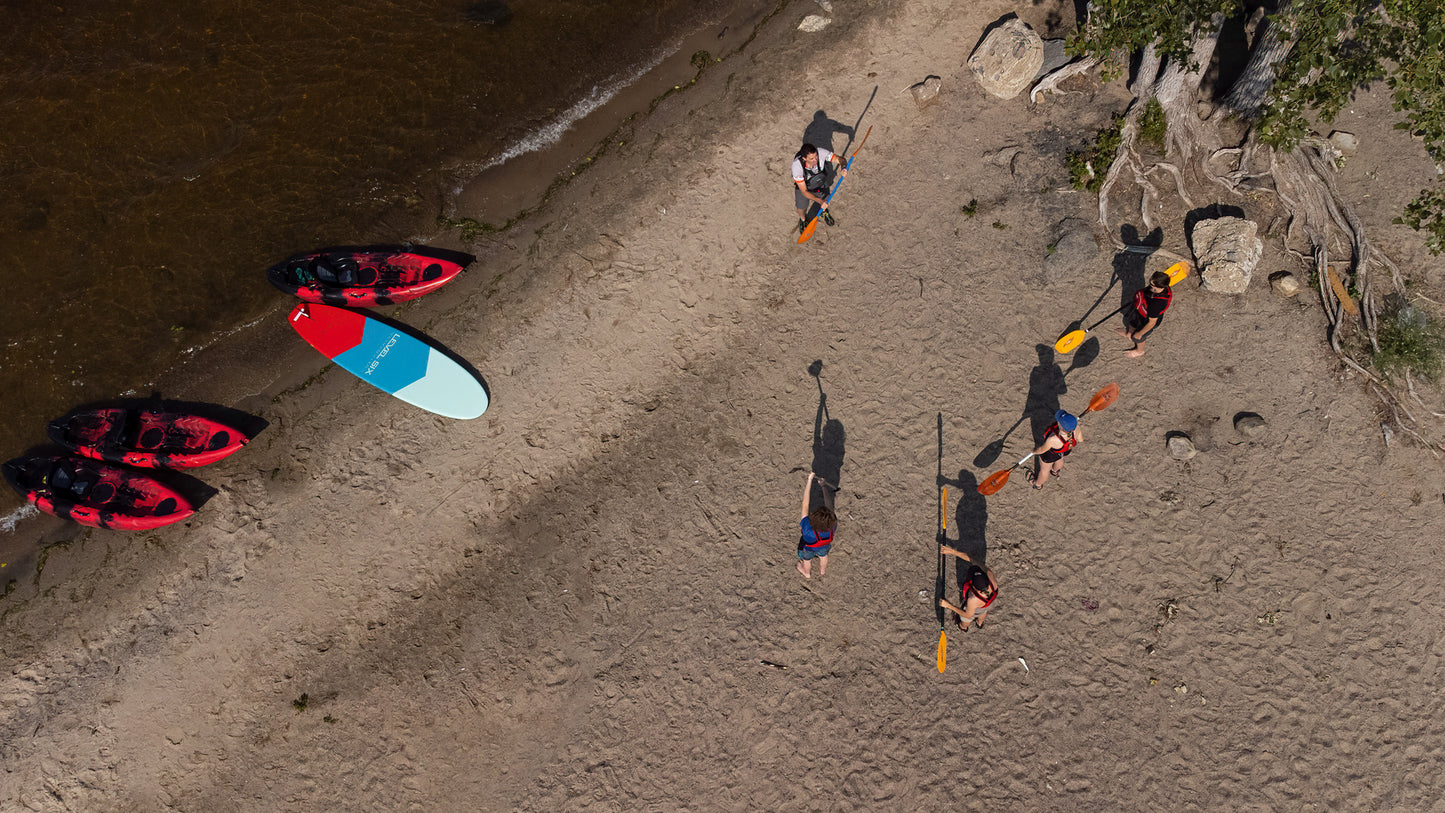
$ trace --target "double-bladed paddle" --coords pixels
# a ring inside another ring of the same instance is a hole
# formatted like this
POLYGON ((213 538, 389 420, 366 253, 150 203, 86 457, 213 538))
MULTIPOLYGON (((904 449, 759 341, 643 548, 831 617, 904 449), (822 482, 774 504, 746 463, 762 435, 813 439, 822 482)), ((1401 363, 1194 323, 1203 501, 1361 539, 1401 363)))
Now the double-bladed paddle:
MULTIPOLYGON (((987 496, 993 495, 1001 489, 1008 481, 1012 471, 1027 462, 1035 454, 1031 452, 1012 467, 994 473, 981 482, 977 488, 978 493, 987 496)), ((1117 399, 1119 392, 1118 383, 1110 383, 1096 393, 1091 399, 1087 407, 1079 417, 1087 414, 1105 409, 1117 399)))
MULTIPOLYGON (((823 210, 820 206, 819 213, 805 225, 797 241, 798 245, 804 243, 810 239, 817 227, 818 222, 823 210)), ((865 133, 864 138, 853 152, 844 168, 844 173, 849 170, 858 153, 866 142, 871 132, 872 126, 865 133)), ((845 178, 840 178, 824 201, 824 207, 828 204, 840 188, 845 178)))
MULTIPOLYGON (((1090 332, 1106 321, 1125 309, 1127 304, 1115 310, 1088 328, 1076 330, 1066 334, 1057 341, 1054 348, 1057 352, 1065 354, 1070 353, 1083 343, 1090 332)), ((1166 272, 1169 276, 1169 285, 1172 287, 1187 277, 1189 270, 1189 262, 1179 261, 1170 266, 1166 272)))

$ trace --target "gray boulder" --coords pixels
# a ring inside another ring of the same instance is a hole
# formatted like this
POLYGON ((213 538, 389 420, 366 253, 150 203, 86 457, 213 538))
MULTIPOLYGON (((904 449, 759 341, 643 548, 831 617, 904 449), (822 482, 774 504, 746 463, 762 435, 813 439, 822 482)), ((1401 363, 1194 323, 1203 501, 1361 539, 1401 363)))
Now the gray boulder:
POLYGON ((1195 225, 1191 237, 1202 289, 1217 293, 1238 294, 1246 291, 1263 251, 1263 244, 1258 235, 1258 226, 1252 221, 1234 217, 1200 221, 1195 225))
POLYGON ((1013 17, 991 31, 967 61, 985 92, 1000 99, 1014 98, 1030 86, 1044 65, 1044 44, 1042 38, 1024 22, 1013 17))

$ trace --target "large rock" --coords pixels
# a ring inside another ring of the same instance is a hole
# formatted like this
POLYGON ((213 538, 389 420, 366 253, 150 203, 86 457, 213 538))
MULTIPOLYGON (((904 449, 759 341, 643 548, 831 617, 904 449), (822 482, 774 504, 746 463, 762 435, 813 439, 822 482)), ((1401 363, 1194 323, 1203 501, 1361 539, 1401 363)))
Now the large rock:
POLYGON ((1200 221, 1194 227, 1191 237, 1202 289, 1217 293, 1238 294, 1246 291, 1263 251, 1263 243, 1258 237, 1258 226, 1253 221, 1232 217, 1200 221))
POLYGON ((969 58, 968 63, 985 92, 998 98, 1007 99, 1017 96, 1031 85, 1044 64, 1044 44, 1042 38, 1020 19, 1012 18, 1000 25, 987 35, 984 40, 969 58))

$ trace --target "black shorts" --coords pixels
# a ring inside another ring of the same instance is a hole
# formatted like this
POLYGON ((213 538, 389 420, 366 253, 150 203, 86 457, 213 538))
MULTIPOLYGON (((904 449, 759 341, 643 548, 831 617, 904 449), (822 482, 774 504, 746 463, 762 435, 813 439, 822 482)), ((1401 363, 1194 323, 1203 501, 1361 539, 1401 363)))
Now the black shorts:
MULTIPOLYGON (((1130 333, 1134 333, 1144 327, 1148 322, 1148 318, 1140 315, 1135 311, 1129 311, 1125 317, 1125 324, 1130 333)), ((1136 342, 1143 341, 1162 324, 1162 316, 1155 323, 1154 327, 1147 332, 1135 339, 1136 342)))

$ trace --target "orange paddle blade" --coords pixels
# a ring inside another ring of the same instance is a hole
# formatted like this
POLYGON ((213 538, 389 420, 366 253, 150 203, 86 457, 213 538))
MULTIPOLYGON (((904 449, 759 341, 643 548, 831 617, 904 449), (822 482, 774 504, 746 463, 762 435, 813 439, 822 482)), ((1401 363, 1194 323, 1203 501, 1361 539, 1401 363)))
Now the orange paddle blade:
POLYGON ((815 216, 803 229, 797 241, 798 244, 802 244, 808 241, 816 230, 819 218, 815 216))
POLYGON ((1113 404, 1119 394, 1119 388, 1117 383, 1110 383, 1096 393, 1091 399, 1085 412, 1093 412, 1102 410, 1113 404))
POLYGON ((1087 335, 1087 331, 1081 329, 1070 332, 1058 340, 1054 347, 1056 352, 1064 354, 1070 353, 1084 342, 1087 335))
POLYGON ((1170 266, 1166 271, 1169 277, 1169 285, 1172 287, 1187 278, 1190 268, 1190 264, 1186 261, 1179 261, 1170 266))
POLYGON ((937 668, 940 674, 945 671, 946 661, 946 635, 945 631, 941 629, 937 652, 937 668))
POLYGON ((983 480, 977 487, 977 492, 982 495, 989 496, 998 492, 1008 481, 1013 469, 1011 468, 996 472, 983 480))
POLYGON ((947 525, 947 488, 945 485, 942 490, 941 509, 941 527, 946 533, 947 525))

